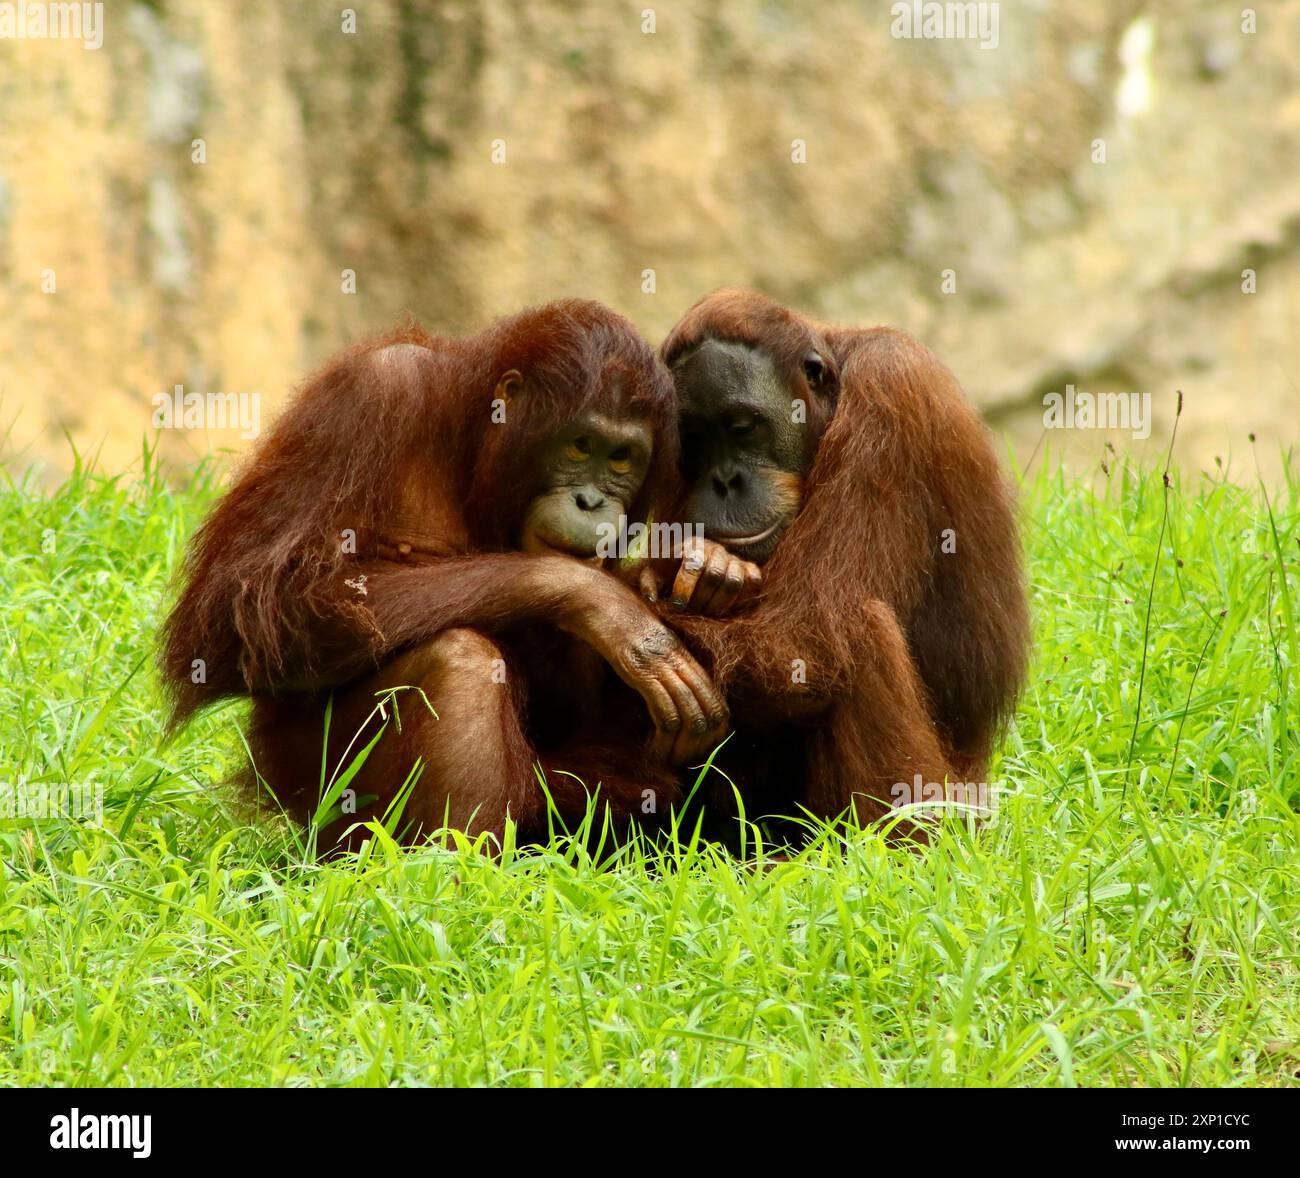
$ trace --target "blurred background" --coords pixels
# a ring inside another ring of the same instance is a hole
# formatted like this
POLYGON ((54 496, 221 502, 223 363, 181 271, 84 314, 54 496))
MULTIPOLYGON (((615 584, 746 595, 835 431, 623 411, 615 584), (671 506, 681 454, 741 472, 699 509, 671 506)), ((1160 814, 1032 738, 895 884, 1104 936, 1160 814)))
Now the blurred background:
MULTIPOLYGON (((1148 441, 1105 435, 1157 458, 1171 422, 1175 388, 1187 394, 1177 450, 1185 466, 1255 479, 1252 430, 1268 477, 1300 431, 1300 0, 1244 5, 1203 0, 1023 0, 997 5, 997 38, 896 38, 899 7, 880 0, 689 0, 586 3, 569 0, 334 0, 109 0, 99 49, 74 41, 0 36, 0 402, 6 465, 57 480, 73 460, 67 436, 111 471, 136 463, 162 391, 260 393, 263 427, 295 384, 333 349, 412 313, 434 331, 469 332, 522 305, 562 295, 593 296, 628 314, 655 344, 695 298, 722 284, 751 284, 804 311, 843 322, 899 324, 939 351, 1025 462, 1042 453, 1044 394, 1065 389, 1150 393, 1156 426, 1148 441)), ((210 447, 243 447, 239 431, 167 431, 159 439, 164 458, 183 465, 210 447)), ((1053 433, 1049 447, 1082 469, 1098 466, 1101 435, 1053 433)))

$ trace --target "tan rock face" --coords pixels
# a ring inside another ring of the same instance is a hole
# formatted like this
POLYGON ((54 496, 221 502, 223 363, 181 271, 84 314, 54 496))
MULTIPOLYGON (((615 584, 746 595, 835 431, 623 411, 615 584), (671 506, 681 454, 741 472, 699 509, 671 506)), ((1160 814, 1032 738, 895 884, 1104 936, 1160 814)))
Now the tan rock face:
MULTIPOLYGON (((1159 431, 1184 388, 1184 461, 1208 468, 1232 446, 1241 475, 1253 477, 1246 430, 1293 443, 1300 428, 1300 1, 1258 4, 1255 33, 1243 31, 1240 7, 1205 1, 1001 4, 996 49, 974 40, 895 39, 889 3, 685 2, 655 7, 490 0, 357 6, 355 33, 316 3, 113 2, 106 5, 103 48, 56 40, 0 39, 0 388, 11 466, 43 460, 54 475, 70 462, 63 429, 115 470, 136 457, 162 391, 261 393, 263 424, 290 388, 331 350, 412 312, 434 330, 467 331, 521 305, 571 293, 601 299, 628 314, 656 342, 691 301, 720 284, 753 284, 812 313, 846 321, 899 323, 932 344, 1029 452, 1041 435, 1042 395, 1071 383, 1096 392, 1151 392, 1159 431)), ((243 445, 238 431, 164 433, 163 456, 183 462, 212 445, 243 445)), ((1102 443, 1093 435, 1063 439, 1090 460, 1102 443)))

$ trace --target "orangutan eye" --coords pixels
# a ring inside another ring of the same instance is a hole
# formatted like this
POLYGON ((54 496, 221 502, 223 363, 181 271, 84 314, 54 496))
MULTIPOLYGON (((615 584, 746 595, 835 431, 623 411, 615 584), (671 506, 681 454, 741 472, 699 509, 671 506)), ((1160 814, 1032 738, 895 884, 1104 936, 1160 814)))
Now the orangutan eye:
POLYGON ((816 353, 811 353, 804 361, 803 368, 806 379, 811 386, 819 386, 825 378, 825 366, 821 357, 816 353))
POLYGON ((591 451, 589 441, 584 437, 579 437, 570 442, 565 450, 565 457, 574 462, 585 462, 590 456, 591 451))
POLYGON ((611 452, 609 456, 609 469, 616 474, 624 474, 629 472, 631 468, 630 453, 629 449, 624 446, 611 452))

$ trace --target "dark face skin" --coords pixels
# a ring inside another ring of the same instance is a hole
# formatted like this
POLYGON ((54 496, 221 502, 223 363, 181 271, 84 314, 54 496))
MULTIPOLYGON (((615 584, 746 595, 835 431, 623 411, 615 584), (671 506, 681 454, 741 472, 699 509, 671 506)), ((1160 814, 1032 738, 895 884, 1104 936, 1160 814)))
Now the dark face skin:
POLYGON ((580 558, 594 558, 602 524, 617 527, 620 515, 626 515, 646 476, 652 452, 653 433, 649 423, 640 420, 614 419, 595 412, 562 427, 541 450, 536 477, 540 490, 529 504, 520 545, 524 551, 558 550, 580 558))
MULTIPOLYGON (((806 425, 792 421, 794 398, 810 396, 807 386, 791 390, 765 352, 737 342, 708 339, 672 366, 678 394, 683 459, 690 489, 685 507, 685 521, 703 526, 705 535, 748 561, 760 564, 770 556, 801 505, 800 482, 810 469, 816 446, 806 425)), ((804 366, 808 380, 820 379, 822 360, 812 351, 804 366)))

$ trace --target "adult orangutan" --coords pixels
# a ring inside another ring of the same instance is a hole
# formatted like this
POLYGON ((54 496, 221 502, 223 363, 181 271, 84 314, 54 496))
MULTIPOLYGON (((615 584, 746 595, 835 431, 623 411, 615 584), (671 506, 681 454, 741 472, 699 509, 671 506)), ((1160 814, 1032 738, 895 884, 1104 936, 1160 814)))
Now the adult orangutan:
POLYGON ((661 816, 678 795, 674 766, 705 756, 725 733, 726 709, 696 661, 635 592, 599 566, 600 526, 663 512, 676 480, 675 404, 668 371, 625 319, 593 302, 565 301, 517 314, 468 339, 436 338, 414 328, 344 351, 308 381, 197 534, 187 555, 182 593, 165 626, 163 668, 174 699, 173 725, 218 698, 247 694, 254 701, 249 739, 255 769, 291 816, 310 819, 323 790, 377 737, 349 786, 364 803, 334 831, 384 811, 413 772, 423 768, 402 813, 409 839, 444 826, 501 836, 508 815, 526 839, 545 835, 548 812, 532 766, 539 760, 564 820, 582 814, 592 787, 618 821, 641 816, 649 788, 661 816), (601 683, 606 663, 634 693, 620 701, 619 682, 601 683))
MULTIPOLYGON (((691 486, 683 515, 732 553, 762 566, 763 587, 752 609, 728 620, 682 615, 672 622, 727 696, 735 732, 717 762, 743 792, 748 812, 790 812, 795 802, 826 818, 854 806, 863 821, 887 814, 891 800, 916 801, 912 783, 983 782, 995 733, 1015 701, 1025 671, 1029 626, 1012 500, 983 426, 948 369, 924 346, 897 330, 840 328, 819 324, 756 293, 725 289, 699 301, 672 330, 661 351, 677 382, 684 467, 691 486)), ((675 603, 691 611, 726 600, 739 587, 716 553, 700 567, 683 566, 671 593, 675 603)), ((714 806, 729 808, 730 786, 713 789, 714 806)))

